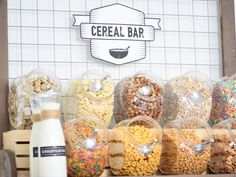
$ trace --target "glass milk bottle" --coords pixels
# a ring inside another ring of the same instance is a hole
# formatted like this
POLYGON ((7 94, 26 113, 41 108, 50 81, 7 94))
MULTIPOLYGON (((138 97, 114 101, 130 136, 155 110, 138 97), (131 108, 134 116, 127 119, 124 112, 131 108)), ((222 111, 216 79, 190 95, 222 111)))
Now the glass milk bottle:
POLYGON ((39 147, 39 177, 67 177, 67 171, 65 151, 65 140, 62 128, 60 121, 60 115, 61 117, 60 108, 59 95, 56 93, 50 92, 46 94, 42 94, 39 96, 41 112, 41 124, 39 134, 38 133, 39 139, 38 143, 39 147))
POLYGON ((30 176, 33 177, 39 177, 38 170, 38 151, 39 153, 38 146, 38 135, 40 128, 40 110, 40 106, 37 98, 36 97, 32 97, 31 99, 30 97, 30 101, 32 113, 31 120, 33 123, 31 135, 30 142, 30 176))

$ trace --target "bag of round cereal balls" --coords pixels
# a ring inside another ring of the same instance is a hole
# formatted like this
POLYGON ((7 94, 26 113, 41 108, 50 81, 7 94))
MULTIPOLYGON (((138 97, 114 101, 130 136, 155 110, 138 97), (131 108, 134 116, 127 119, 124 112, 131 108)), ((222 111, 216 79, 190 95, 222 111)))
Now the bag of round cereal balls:
POLYGON ((132 76, 125 78, 118 83, 115 88, 114 115, 116 122, 120 122, 123 120, 132 118, 136 116, 143 115, 151 117, 158 121, 161 117, 163 110, 163 85, 161 80, 152 76, 155 75, 150 73, 144 72, 140 72, 132 76))
POLYGON ((111 170, 114 175, 121 176, 151 176, 156 174, 158 170, 160 159, 161 152, 162 148, 161 144, 162 138, 162 130, 159 124, 153 119, 149 117, 145 116, 139 116, 134 118, 122 121, 118 124, 110 131, 109 136, 109 140, 108 153, 109 151, 108 159, 111 170))

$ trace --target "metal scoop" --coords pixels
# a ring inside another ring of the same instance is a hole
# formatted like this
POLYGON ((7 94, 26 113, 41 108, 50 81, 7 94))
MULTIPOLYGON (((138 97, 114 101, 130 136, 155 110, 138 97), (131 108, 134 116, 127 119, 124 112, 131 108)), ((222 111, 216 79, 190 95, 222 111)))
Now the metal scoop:
POLYGON ((146 96, 147 96, 151 95, 152 91, 152 88, 149 86, 144 86, 140 88, 139 87, 138 91, 141 95, 146 96))
POLYGON ((104 87, 103 81, 107 79, 109 76, 110 75, 106 75, 103 79, 99 80, 96 80, 90 84, 90 89, 95 91, 99 91, 103 89, 104 87))

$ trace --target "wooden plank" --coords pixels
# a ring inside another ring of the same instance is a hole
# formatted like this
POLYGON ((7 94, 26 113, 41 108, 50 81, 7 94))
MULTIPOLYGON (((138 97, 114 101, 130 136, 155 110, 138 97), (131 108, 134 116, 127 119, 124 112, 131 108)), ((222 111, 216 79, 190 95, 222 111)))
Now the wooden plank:
POLYGON ((15 158, 16 160, 16 167, 17 169, 22 168, 29 168, 29 157, 17 157, 15 158))
POLYGON ((17 171, 17 177, 29 177, 30 176, 29 171, 17 171))
MULTIPOLYGON (((29 171, 17 171, 17 177, 29 177, 30 176, 29 171)), ((105 177, 112 176, 111 171, 108 169, 106 169, 101 176, 101 177, 105 177)))
POLYGON ((6 139, 6 141, 10 138, 14 140, 16 142, 28 142, 30 141, 31 131, 32 130, 10 130, 12 131, 4 132, 3 134, 4 142, 6 139))
POLYGON ((105 177, 112 176, 112 174, 110 170, 111 169, 105 169, 103 173, 100 177, 105 177))
POLYGON ((235 25, 234 4, 234 0, 221 0, 221 16, 222 44, 222 49, 223 69, 223 73, 224 77, 226 75, 228 76, 233 74, 236 73, 236 50, 235 25))
MULTIPOLYGON (((235 174, 209 174, 205 175, 158 175, 152 177, 235 177, 235 174)), ((130 177, 128 176, 122 176, 125 177, 130 177)), ((111 175, 110 177, 112 177, 111 175)))
POLYGON ((13 152, 15 152, 15 142, 14 137, 8 135, 11 135, 6 132, 4 133, 3 134, 3 149, 8 149, 12 151, 13 152))
MULTIPOLYGON (((172 176, 168 175, 158 175, 155 177, 235 177, 235 175, 233 174, 229 175, 231 174, 222 174, 216 175, 210 174, 212 175, 207 174, 209 175, 186 175, 188 176, 184 175, 173 175, 175 176, 171 175, 172 176)), ((17 177, 29 177, 29 171, 17 171, 17 177)), ((112 175, 109 170, 105 170, 103 174, 102 173, 101 177, 112 177, 112 175)))
POLYGON ((8 20, 7 13, 7 0, 0 0, 0 106, 0 136, 1 134, 0 141, 0 149, 2 149, 2 133, 10 129, 10 126, 7 111, 7 103, 8 83, 8 36, 7 29, 8 31, 7 18, 8 20))
POLYGON ((18 155, 29 155, 29 144, 16 144, 15 149, 15 154, 18 155))

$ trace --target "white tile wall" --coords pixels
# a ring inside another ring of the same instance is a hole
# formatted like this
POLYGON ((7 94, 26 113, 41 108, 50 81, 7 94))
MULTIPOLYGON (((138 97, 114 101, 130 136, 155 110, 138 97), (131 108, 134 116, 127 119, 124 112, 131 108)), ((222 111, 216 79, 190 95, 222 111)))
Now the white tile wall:
POLYGON ((213 80, 218 79, 222 74, 222 70, 220 38, 220 31, 219 0, 134 0, 130 1, 124 0, 34 0, 8 0, 9 58, 9 74, 10 80, 35 68, 40 67, 46 68, 52 70, 63 80, 67 80, 73 77, 77 77, 89 69, 95 69, 108 72, 116 80, 141 70, 150 70, 158 74, 162 79, 166 80, 188 71, 195 70, 201 71, 207 75, 213 80), (91 9, 117 2, 136 8, 145 12, 147 17, 158 17, 162 19, 161 23, 162 31, 156 31, 156 40, 147 44, 147 57, 143 60, 119 66, 108 63, 92 58, 89 53, 89 41, 81 39, 79 35, 79 29, 72 27, 73 19, 71 15, 75 13, 84 14, 88 14, 91 9))
POLYGON ((189 16, 193 15, 193 2, 190 0, 179 0, 179 14, 182 15, 191 15, 189 16))

